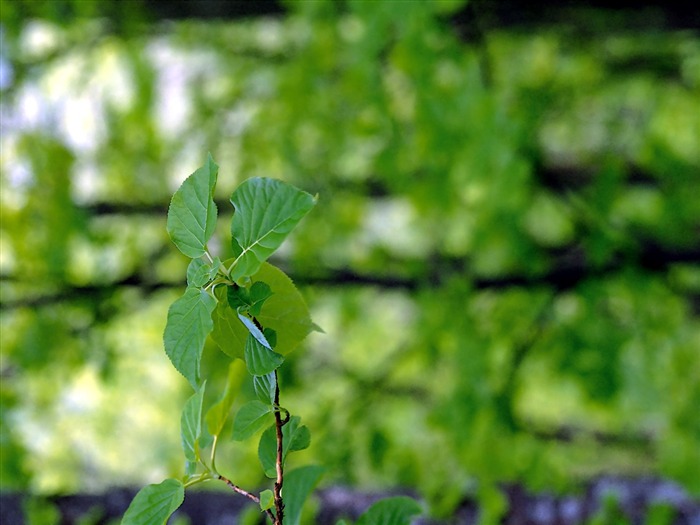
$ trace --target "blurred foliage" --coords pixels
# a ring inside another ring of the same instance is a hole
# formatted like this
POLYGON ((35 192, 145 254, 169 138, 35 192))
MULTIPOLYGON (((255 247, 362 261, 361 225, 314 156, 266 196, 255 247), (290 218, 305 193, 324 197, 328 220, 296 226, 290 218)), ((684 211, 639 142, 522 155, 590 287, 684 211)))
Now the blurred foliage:
MULTIPOLYGON (((151 481, 179 473, 179 410, 189 387, 168 365, 161 339, 167 307, 182 290, 186 259, 170 247, 164 225, 169 196, 210 150, 221 166, 217 195, 221 215, 231 212, 226 199, 241 180, 253 176, 278 177, 321 197, 318 206, 274 261, 295 278, 325 334, 314 334, 283 375, 284 405, 303 416, 315 437, 306 457, 329 466, 327 482, 418 487, 437 514, 449 512, 465 493, 478 494, 490 515, 499 516, 505 504, 493 484, 506 480, 559 490, 600 472, 667 475, 700 494, 700 128, 700 37, 689 31, 629 32, 544 24, 535 31, 489 29, 466 41, 451 16, 465 7, 462 1, 408 2, 292 2, 286 15, 234 21, 148 21, 140 3, 117 17, 107 2, 3 3, 0 66, 2 96, 0 273, 3 279, 0 324, 2 488, 61 492, 151 481)), ((254 450, 241 446, 219 462, 235 465, 241 485, 259 484, 254 450)), ((203 366, 219 367, 214 348, 203 366)), ((231 248, 216 248, 224 260, 231 248)))

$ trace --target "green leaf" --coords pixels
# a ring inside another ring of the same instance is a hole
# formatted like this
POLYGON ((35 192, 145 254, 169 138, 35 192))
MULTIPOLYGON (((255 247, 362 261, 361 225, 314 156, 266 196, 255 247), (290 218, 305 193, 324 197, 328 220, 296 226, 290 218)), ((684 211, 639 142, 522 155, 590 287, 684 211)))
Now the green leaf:
MULTIPOLYGON (((308 447, 310 443, 310 432, 306 426, 299 426, 300 416, 293 416, 287 424, 282 428, 283 442, 283 464, 286 459, 288 453, 295 451, 302 450, 308 447)), ((271 478, 276 477, 276 462, 277 452, 276 429, 275 425, 271 425, 262 435, 259 444, 258 451, 258 455, 266 475, 271 478)))
MULTIPOLYGON (((245 360, 248 371, 251 375, 262 376, 269 374, 281 366, 284 360, 283 356, 264 346, 253 334, 249 334, 246 342, 245 351, 245 360)), ((259 334, 262 338, 262 333, 259 334)))
POLYGON ((295 226, 311 209, 315 204, 315 198, 309 194, 279 180, 264 178, 252 178, 243 182, 232 194, 231 201, 235 209, 231 225, 232 244, 235 260, 230 276, 236 281, 255 274, 259 269, 261 264, 277 249, 295 226))
POLYGON ((224 393, 220 400, 209 409, 205 417, 209 433, 214 436, 218 436, 221 432, 227 419, 237 395, 240 390, 244 380, 247 376, 246 368, 243 361, 237 359, 229 364, 228 378, 224 393))
POLYGON ((246 439, 267 426, 272 413, 272 407, 257 400, 254 400, 247 403, 240 408, 234 420, 233 433, 233 439, 237 441, 241 441, 246 439))
POLYGON ((193 463, 199 461, 199 451, 198 442, 201 435, 202 427, 202 411, 204 394, 206 385, 206 380, 199 389, 199 390, 188 399, 185 404, 181 416, 181 433, 182 445, 187 461, 193 463))
POLYGON ((199 378, 199 369, 202 351, 207 337, 213 328, 212 313, 216 305, 216 300, 208 293, 192 287, 188 287, 184 295, 178 299, 170 306, 164 333, 164 342, 165 350, 173 365, 190 383, 196 391, 199 378))
POLYGON ((260 502, 259 502, 261 510, 265 511, 271 508, 274 504, 274 493, 268 489, 261 492, 259 498, 260 502))
POLYGON ((214 232, 217 215, 217 209, 213 199, 213 193, 218 173, 218 166, 209 154, 205 165, 198 169, 187 178, 173 196, 169 207, 166 228, 173 242, 182 253, 192 258, 201 257, 206 251, 206 244, 214 232))
POLYGON ((172 514, 184 502, 184 485, 178 479, 167 479, 159 484, 152 484, 145 487, 137 493, 123 517, 121 525, 164 525, 172 514))
POLYGON ((253 377, 253 382, 255 393, 259 400, 266 404, 274 404, 274 399, 276 387, 276 380, 274 372, 273 372, 266 375, 253 377))
POLYGON ((303 425, 297 429, 292 435, 291 440, 289 444, 289 451, 298 451, 306 449, 310 446, 310 433, 309 428, 303 425))
POLYGON ((227 290, 227 297, 230 307, 239 312, 247 312, 253 317, 258 316, 264 303, 272 294, 270 287, 262 281, 258 281, 253 283, 249 289, 242 286, 230 286, 227 290))
POLYGON ((319 482, 324 471, 323 467, 315 466, 306 466, 291 471, 285 474, 284 497, 285 508, 284 525, 299 525, 302 509, 304 504, 314 488, 319 482))
MULTIPOLYGON (((265 301, 257 318, 263 327, 275 330, 277 334, 277 342, 274 348, 275 352, 285 355, 292 351, 309 333, 317 328, 311 320, 307 306, 303 298, 291 280, 279 269, 265 262, 252 279, 256 281, 262 281, 269 285, 273 295, 265 301)), ((229 306, 227 295, 229 286, 217 286, 215 292, 218 302, 213 318, 214 326, 212 337, 223 352, 231 357, 244 358, 244 350, 249 330, 241 322, 236 311, 229 306)), ((229 264, 230 260, 223 264, 229 264)))
POLYGON ((409 525, 413 516, 422 513, 421 506, 413 498, 402 496, 397 497, 387 498, 375 503, 364 513, 360 517, 355 525, 409 525))

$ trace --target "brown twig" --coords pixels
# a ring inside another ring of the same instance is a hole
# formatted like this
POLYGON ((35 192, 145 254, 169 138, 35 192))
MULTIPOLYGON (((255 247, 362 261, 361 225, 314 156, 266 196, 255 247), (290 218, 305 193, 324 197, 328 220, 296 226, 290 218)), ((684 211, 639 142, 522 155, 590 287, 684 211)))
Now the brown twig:
MULTIPOLYGON (((240 487, 235 484, 226 477, 219 474, 218 479, 226 483, 233 491, 246 497, 254 502, 259 505, 261 500, 256 495, 251 493, 240 487)), ((268 509, 264 512, 266 512, 268 516, 273 522, 273 523, 277 523, 274 515, 270 509, 268 509)))
MULTIPOLYGON (((277 371, 275 371, 275 389, 274 404, 276 408, 274 412, 275 420, 277 444, 276 467, 276 480, 274 486, 274 498, 276 513, 276 518, 275 525, 282 525, 284 514, 284 504, 282 498, 283 476, 283 426, 285 422, 282 418, 279 406, 279 398, 280 394, 277 371)), ((289 417, 287 414, 287 421, 289 417)))

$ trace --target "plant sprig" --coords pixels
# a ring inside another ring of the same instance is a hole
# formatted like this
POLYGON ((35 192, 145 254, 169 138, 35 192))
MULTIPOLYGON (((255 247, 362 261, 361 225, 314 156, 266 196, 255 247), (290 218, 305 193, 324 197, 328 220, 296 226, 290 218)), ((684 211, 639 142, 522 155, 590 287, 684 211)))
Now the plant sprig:
MULTIPOLYGON (((164 524, 183 502, 186 488, 213 480, 224 482, 230 489, 257 504, 273 525, 298 525, 303 503, 321 478, 323 468, 316 466, 305 466, 286 473, 285 462, 289 453, 307 448, 310 443, 310 430, 300 423, 300 418, 281 405, 278 370, 289 353, 317 326, 311 321, 306 304, 289 277, 266 261, 316 203, 316 197, 279 180, 263 178, 247 179, 235 190, 230 199, 235 211, 231 222, 231 249, 234 256, 224 262, 209 252, 208 243, 214 234, 218 212, 213 197, 218 175, 218 166, 209 154, 205 164, 188 177, 174 194, 168 211, 167 230, 175 246, 191 260, 186 273, 187 287, 183 295, 170 305, 163 339, 166 353, 173 365, 188 381, 195 392, 186 402, 181 415, 181 433, 186 472, 182 479, 173 478, 145 487, 137 494, 124 515, 121 525, 145 525, 164 524), (266 488, 258 495, 241 487, 219 471, 216 462, 218 448, 224 438, 223 432, 246 376, 251 376, 257 398, 239 407, 234 418, 231 439, 239 441, 259 435, 258 455, 265 475, 273 480, 272 490, 266 488), (205 402, 207 380, 200 377, 200 364, 206 341, 211 338, 230 360, 226 386, 220 398, 208 407, 205 402)), ((384 525, 405 525, 420 509, 415 501, 395 499, 369 509, 360 523, 384 525)))

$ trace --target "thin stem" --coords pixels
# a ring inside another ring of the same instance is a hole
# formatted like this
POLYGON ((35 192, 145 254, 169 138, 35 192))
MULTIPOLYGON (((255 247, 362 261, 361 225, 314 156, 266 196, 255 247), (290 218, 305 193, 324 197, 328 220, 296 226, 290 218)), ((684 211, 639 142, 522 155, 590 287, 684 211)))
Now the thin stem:
MULTIPOLYGON (((249 492, 235 484, 227 478, 221 475, 217 475, 217 479, 218 479, 224 482, 235 492, 246 497, 255 503, 259 505, 260 501, 259 497, 254 494, 249 492)), ((265 512, 272 521, 276 523, 274 515, 270 509, 267 509, 265 512)))
POLYGON ((213 265, 213 259, 209 253, 206 249, 204 254, 209 261, 211 265, 212 263, 213 265))
POLYGON ((213 440, 210 458, 211 470, 213 473, 218 475, 217 469, 216 468, 215 459, 217 448, 219 435, 218 434, 213 436, 213 440))
MULTIPOLYGON (((284 424, 280 409, 274 410, 277 444, 276 467, 276 480, 273 491, 276 514, 275 525, 282 525, 284 514, 284 504, 282 499, 283 477, 283 433, 282 429, 284 424)), ((280 403, 279 399, 280 395, 279 384, 277 371, 275 369, 275 390, 274 403, 275 407, 279 407, 280 403)))
POLYGON ((204 472, 197 477, 193 479, 188 480, 184 485, 185 488, 188 488, 199 483, 201 483, 209 480, 213 478, 209 472, 204 472))

